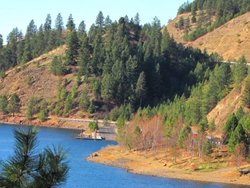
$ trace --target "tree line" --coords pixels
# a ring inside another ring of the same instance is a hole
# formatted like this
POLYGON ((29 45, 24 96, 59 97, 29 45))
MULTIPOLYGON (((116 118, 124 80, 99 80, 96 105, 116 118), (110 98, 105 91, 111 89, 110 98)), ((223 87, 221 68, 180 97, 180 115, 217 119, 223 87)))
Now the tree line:
POLYGON ((196 0, 191 3, 187 2, 180 6, 178 13, 179 14, 187 13, 191 13, 191 18, 184 19, 181 17, 179 21, 175 26, 181 29, 185 29, 185 34, 184 39, 188 41, 194 40, 208 32, 212 31, 230 20, 247 12, 250 10, 250 0, 212 0, 214 1, 208 0, 196 0), (194 31, 190 32, 191 23, 196 23, 197 25, 194 31))

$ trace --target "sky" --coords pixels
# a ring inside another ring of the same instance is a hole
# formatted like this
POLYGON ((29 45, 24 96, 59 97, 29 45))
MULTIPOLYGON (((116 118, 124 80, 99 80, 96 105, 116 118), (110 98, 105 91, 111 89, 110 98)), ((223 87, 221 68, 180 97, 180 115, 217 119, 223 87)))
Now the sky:
POLYGON ((66 25, 69 14, 73 14, 74 21, 77 27, 82 20, 84 20, 88 29, 94 22, 99 11, 102 11, 105 17, 109 15, 112 21, 117 20, 121 17, 126 15, 130 18, 136 16, 134 15, 138 12, 140 16, 141 24, 153 22, 152 21, 155 16, 160 20, 162 25, 166 25, 169 19, 173 19, 175 16, 180 5, 187 1, 185 0, 116 0, 1 0, 0 7, 0 32, 3 36, 4 41, 6 42, 6 38, 13 28, 17 27, 24 33, 25 33, 27 26, 33 18, 37 27, 38 27, 45 22, 45 19, 48 13, 52 16, 52 25, 54 28, 55 19, 58 13, 61 13, 63 18, 64 23, 66 25))

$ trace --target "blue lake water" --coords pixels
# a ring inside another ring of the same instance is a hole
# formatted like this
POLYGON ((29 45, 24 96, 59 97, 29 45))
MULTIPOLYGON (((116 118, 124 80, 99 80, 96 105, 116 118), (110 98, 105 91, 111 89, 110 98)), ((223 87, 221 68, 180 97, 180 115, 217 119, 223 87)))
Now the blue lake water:
MULTIPOLYGON (((52 128, 39 128, 38 141, 39 139, 39 148, 41 149, 47 146, 60 145, 67 149, 70 169, 68 179, 66 183, 60 186, 64 188, 83 188, 87 187, 110 188, 117 188, 122 187, 126 188, 131 187, 140 188, 154 187, 179 188, 198 188, 202 187, 207 188, 241 188, 245 186, 235 186, 218 184, 176 180, 174 179, 169 179, 140 175, 129 173, 125 170, 104 165, 92 163, 85 160, 85 158, 94 152, 108 145, 113 145, 117 143, 110 141, 101 141, 81 140, 73 139, 76 132, 75 130, 68 130, 52 128)), ((13 129, 18 128, 14 126, 4 125, 0 125, 0 160, 4 161, 13 154, 14 140, 13 133, 13 129)))

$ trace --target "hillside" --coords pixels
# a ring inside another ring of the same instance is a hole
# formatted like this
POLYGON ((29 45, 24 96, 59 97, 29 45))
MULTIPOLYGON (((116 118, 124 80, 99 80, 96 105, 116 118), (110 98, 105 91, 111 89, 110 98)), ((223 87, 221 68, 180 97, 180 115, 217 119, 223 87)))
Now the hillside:
POLYGON ((240 88, 234 89, 219 102, 207 116, 209 122, 214 122, 216 126, 216 129, 215 134, 217 135, 221 135, 223 131, 223 127, 226 122, 228 118, 231 114, 236 112, 242 105, 242 95, 244 90, 244 86, 240 88))
MULTIPOLYGON (((244 55, 250 62, 250 54, 248 50, 250 47, 250 37, 249 39, 250 31, 250 11, 230 21, 216 29, 204 35, 193 41, 185 42, 183 38, 184 36, 184 30, 181 30, 175 27, 175 25, 181 17, 186 18, 191 17, 191 13, 185 13, 177 16, 174 20, 169 23, 167 27, 169 32, 174 38, 178 42, 185 44, 185 46, 190 46, 201 49, 201 50, 205 50, 209 53, 213 53, 215 52, 222 56, 226 60, 231 60, 238 59, 244 55)), ((195 24, 191 25, 191 29, 195 27, 195 24)))
POLYGON ((35 96, 42 99, 52 100, 56 98, 57 94, 57 88, 58 78, 51 73, 50 68, 50 64, 54 56, 64 55, 66 46, 62 46, 35 59, 23 65, 18 66, 7 71, 4 79, 2 79, 0 93, 0 95, 9 95, 14 93, 18 94, 21 100, 21 103, 23 107, 27 104, 30 97, 35 96))

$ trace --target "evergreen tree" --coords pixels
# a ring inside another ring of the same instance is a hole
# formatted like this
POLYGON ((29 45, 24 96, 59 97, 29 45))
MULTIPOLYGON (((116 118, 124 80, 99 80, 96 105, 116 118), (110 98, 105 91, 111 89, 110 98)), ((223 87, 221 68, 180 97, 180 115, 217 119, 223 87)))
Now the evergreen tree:
POLYGON ((37 133, 35 129, 30 128, 26 131, 22 130, 14 130, 15 140, 15 151, 13 156, 1 165, 0 178, 0 187, 54 187, 66 181, 66 179, 69 168, 66 162, 65 153, 62 148, 55 148, 53 149, 47 148, 43 151, 41 153, 37 153, 37 133))
POLYGON ((41 109, 38 115, 39 120, 43 122, 46 121, 47 115, 45 111, 46 110, 41 109))
POLYGON ((81 21, 78 28, 78 32, 81 33, 86 33, 86 25, 84 21, 81 21))
POLYGON ((141 72, 137 81, 136 86, 136 90, 135 88, 136 95, 140 102, 140 107, 143 103, 142 104, 143 100, 144 98, 145 100, 146 94, 146 82, 145 73, 143 72, 141 72))
POLYGON ((52 23, 50 14, 48 14, 45 21, 44 26, 44 30, 46 31, 50 31, 52 29, 51 25, 52 23))
POLYGON ((8 104, 8 100, 6 95, 2 95, 4 96, 0 96, 0 111, 4 114, 6 114, 8 112, 7 109, 8 104))
POLYGON ((3 47, 3 38, 1 34, 0 35, 0 51, 3 47))
POLYGON ((51 63, 51 67, 50 68, 53 74, 58 76, 65 75, 67 72, 67 70, 65 66, 60 57, 56 56, 55 56, 52 61, 51 63))
POLYGON ((70 32, 67 38, 67 42, 66 59, 66 64, 69 65, 75 65, 77 64, 78 52, 79 47, 79 43, 77 35, 77 33, 74 29, 72 32, 70 32))
POLYGON ((84 90, 81 95, 80 99, 79 104, 80 109, 85 110, 87 110, 89 107, 90 103, 90 99, 89 99, 87 90, 84 90))
POLYGON ((103 46, 101 33, 98 33, 95 38, 94 41, 93 48, 94 46, 93 53, 91 68, 91 72, 97 75, 101 74, 100 73, 100 67, 103 61, 103 46))
POLYGON ((20 103, 20 99, 17 94, 13 94, 13 96, 12 94, 9 100, 7 108, 9 113, 12 113, 14 117, 14 114, 19 112, 20 110, 21 105, 20 103))
POLYGON ((64 115, 68 115, 70 111, 73 107, 73 99, 71 95, 68 95, 65 102, 64 109, 64 115))
POLYGON ((99 29, 103 29, 104 25, 104 17, 102 11, 100 11, 97 16, 96 20, 96 24, 99 29))
POLYGON ((49 43, 49 39, 51 34, 52 27, 51 26, 52 23, 50 14, 48 14, 45 21, 44 26, 44 36, 45 46, 48 48, 45 50, 49 51, 50 49, 48 47, 49 43))
POLYGON ((68 31, 74 31, 75 30, 75 26, 74 21, 72 15, 73 14, 70 14, 68 20, 67 24, 66 25, 68 31))
POLYGON ((81 37, 80 35, 81 39, 80 37, 81 42, 79 52, 79 59, 78 63, 79 67, 79 74, 82 75, 88 75, 89 71, 90 63, 90 47, 88 43, 88 38, 85 32, 81 37))
POLYGON ((37 26, 35 24, 34 20, 31 20, 31 21, 28 26, 27 28, 25 37, 27 38, 31 38, 34 37, 37 32, 37 26))
POLYGON ((56 18, 55 23, 55 30, 56 34, 55 45, 58 46, 62 44, 63 44, 63 38, 62 33, 64 28, 63 23, 63 19, 60 13, 59 13, 56 18))
POLYGON ((248 77, 245 83, 245 86, 242 100, 243 100, 244 105, 246 105, 249 109, 250 105, 250 77, 248 77))
POLYGON ((239 61, 239 63, 233 65, 232 73, 233 75, 233 79, 235 86, 239 86, 242 80, 246 77, 248 69, 247 68, 246 61, 245 57, 241 57, 239 61))
POLYGON ((140 18, 139 13, 136 13, 135 17, 134 18, 134 24, 136 25, 140 25, 140 18))
POLYGON ((59 13, 56 18, 55 23, 55 30, 59 32, 60 34, 62 32, 64 28, 63 25, 63 17, 62 19, 61 13, 59 13))

